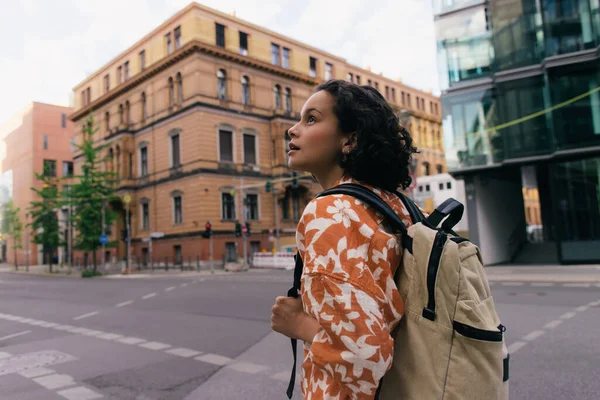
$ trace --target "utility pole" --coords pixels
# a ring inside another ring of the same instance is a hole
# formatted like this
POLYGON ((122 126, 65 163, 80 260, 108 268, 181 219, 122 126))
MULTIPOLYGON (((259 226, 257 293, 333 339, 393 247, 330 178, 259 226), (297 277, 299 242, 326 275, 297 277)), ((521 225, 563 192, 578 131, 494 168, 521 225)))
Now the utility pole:
POLYGON ((279 216, 277 200, 278 189, 274 187, 272 191, 273 191, 274 211, 275 219, 275 223, 276 245, 276 251, 279 251, 280 244, 279 225, 279 216))
MULTIPOLYGON (((106 235, 105 234, 105 199, 103 195, 102 200, 102 236, 106 235)), ((102 267, 103 273, 106 273, 106 264, 105 247, 105 243, 103 239, 102 242, 102 255, 101 253, 102 259, 101 257, 102 263, 102 267)))
MULTIPOLYGON (((123 200, 126 205, 126 228, 127 232, 126 251, 127 256, 126 259, 126 266, 125 273, 128 273, 129 269, 130 261, 131 232, 130 228, 129 207, 129 203, 130 205, 131 198, 129 194, 125 194, 123 200)), ((150 255, 151 259, 152 261, 152 255, 151 257, 150 255)))

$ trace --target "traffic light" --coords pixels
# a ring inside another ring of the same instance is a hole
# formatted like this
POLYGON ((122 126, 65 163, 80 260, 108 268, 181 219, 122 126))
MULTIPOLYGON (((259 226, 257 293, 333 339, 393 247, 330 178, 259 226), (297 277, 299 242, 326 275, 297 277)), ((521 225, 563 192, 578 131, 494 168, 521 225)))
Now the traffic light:
POLYGON ((292 178, 292 188, 296 189, 297 187, 298 189, 298 184, 297 173, 298 172, 294 171, 292 173, 293 180, 292 178))
POLYGON ((240 237, 242 234, 241 224, 240 223, 236 221, 235 228, 235 237, 240 237))
POLYGON ((265 189, 267 193, 271 192, 271 187, 272 189, 271 182, 270 180, 267 180, 265 185, 265 189))
POLYGON ((121 232, 121 240, 123 241, 127 241, 128 239, 128 231, 127 229, 123 229, 121 232))
POLYGON ((207 222, 205 225, 205 230, 203 234, 203 237, 206 238, 210 238, 212 235, 212 228, 211 223, 207 221, 207 222))

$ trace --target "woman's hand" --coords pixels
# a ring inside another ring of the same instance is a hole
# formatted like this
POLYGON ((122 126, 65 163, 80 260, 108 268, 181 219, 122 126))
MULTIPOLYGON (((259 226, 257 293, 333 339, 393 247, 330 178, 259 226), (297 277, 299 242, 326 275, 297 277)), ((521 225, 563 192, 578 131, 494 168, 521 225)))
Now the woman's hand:
POLYGON ((288 337, 302 340, 308 343, 312 343, 313 338, 321 328, 317 320, 304 312, 301 299, 299 298, 285 297, 281 296, 276 298, 276 302, 272 309, 271 322, 271 326, 273 330, 288 337))

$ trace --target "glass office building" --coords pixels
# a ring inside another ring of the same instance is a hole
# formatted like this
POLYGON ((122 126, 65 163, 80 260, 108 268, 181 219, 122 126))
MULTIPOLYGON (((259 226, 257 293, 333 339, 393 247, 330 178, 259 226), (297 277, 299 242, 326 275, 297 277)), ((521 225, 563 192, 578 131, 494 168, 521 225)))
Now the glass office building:
POLYGON ((476 176, 503 175, 503 171, 525 166, 535 166, 546 239, 557 243, 557 256, 561 263, 600 262, 600 0, 434 0, 434 7, 442 101, 444 138, 448 169, 453 175, 464 177, 467 183, 476 176))

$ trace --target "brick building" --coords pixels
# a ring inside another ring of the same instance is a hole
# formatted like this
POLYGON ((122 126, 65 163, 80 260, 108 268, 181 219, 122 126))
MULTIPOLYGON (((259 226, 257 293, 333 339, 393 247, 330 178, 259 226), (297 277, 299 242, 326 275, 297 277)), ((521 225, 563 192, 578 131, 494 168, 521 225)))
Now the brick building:
MULTIPOLYGON (((73 136, 73 124, 67 117, 73 112, 72 108, 35 102, 27 106, 12 119, 7 125, 4 140, 4 149, 1 164, 3 175, 10 172, 12 176, 11 182, 10 195, 16 207, 20 208, 20 219, 24 226, 32 221, 27 219, 26 213, 31 202, 35 200, 35 194, 30 188, 41 189, 41 183, 35 179, 35 173, 42 174, 46 165, 49 169, 49 173, 58 178, 67 178, 73 174, 73 149, 71 145, 71 140, 73 136)), ((24 248, 17 251, 17 257, 19 264, 23 265, 27 261, 31 264, 43 264, 42 247, 34 244, 28 228, 24 227, 22 236, 24 248)), ((12 239, 8 238, 5 262, 14 263, 14 253, 12 249, 12 239)), ((66 249, 56 249, 54 255, 58 257, 62 256, 66 249)), ((69 183, 64 179, 65 184, 69 183)))
MULTIPOLYGON (((165 235, 152 241, 153 260, 168 260, 208 259, 208 240, 202 238, 205 223, 210 219, 214 235, 214 258, 232 258, 241 253, 241 240, 234 238, 235 220, 243 221, 242 209, 245 198, 247 219, 253 231, 247 242, 249 251, 274 248, 272 232, 279 225, 280 246, 293 245, 295 228, 304 207, 317 192, 317 185, 306 179, 279 181, 293 176, 286 165, 287 131, 299 118, 299 111, 318 83, 331 78, 345 79, 377 87, 400 113, 404 109, 419 145, 429 146, 423 160, 430 164, 429 171, 446 170, 442 150, 439 99, 430 94, 349 64, 344 59, 193 2, 75 87, 75 110, 71 117, 75 124, 76 140, 81 140, 82 126, 91 111, 99 128, 96 141, 108 144, 106 168, 117 171, 120 179, 118 194, 130 193, 131 199, 132 254, 140 260, 149 260, 148 238, 153 231, 165 235), (270 180, 274 190, 267 192, 264 185, 270 180)), ((121 216, 112 231, 113 240, 126 228, 124 203, 111 204, 121 216)), ((122 241, 119 248, 110 250, 112 257, 123 258, 127 251, 122 241)), ((79 158, 75 155, 76 170, 79 158)))

